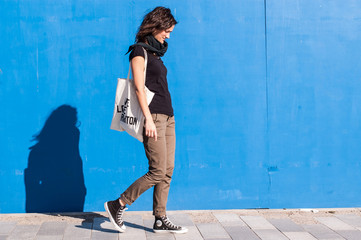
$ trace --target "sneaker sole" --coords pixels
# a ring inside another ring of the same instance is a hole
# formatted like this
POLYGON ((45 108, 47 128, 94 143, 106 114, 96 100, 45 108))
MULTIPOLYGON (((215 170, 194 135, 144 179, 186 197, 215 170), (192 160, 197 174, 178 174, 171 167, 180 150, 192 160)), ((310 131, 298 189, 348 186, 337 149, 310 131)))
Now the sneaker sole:
POLYGON ((176 230, 157 230, 153 229, 153 232, 158 233, 173 233, 180 234, 187 233, 188 231, 188 229, 176 230))
POLYGON ((113 224, 117 231, 118 230, 120 232, 125 232, 126 228, 123 222, 123 226, 121 227, 118 226, 114 220, 108 208, 107 203, 109 202, 105 202, 104 205, 104 207, 108 215, 108 217, 113 224))

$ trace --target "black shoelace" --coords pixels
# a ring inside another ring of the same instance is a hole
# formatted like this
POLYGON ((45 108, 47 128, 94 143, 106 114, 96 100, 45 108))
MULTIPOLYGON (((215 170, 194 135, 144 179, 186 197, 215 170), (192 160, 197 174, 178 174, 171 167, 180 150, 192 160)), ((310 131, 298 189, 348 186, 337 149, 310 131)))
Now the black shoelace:
POLYGON ((170 228, 178 229, 181 227, 179 226, 178 226, 172 223, 167 216, 163 217, 162 218, 162 219, 166 226, 170 228))
POLYGON ((117 221, 120 225, 123 221, 123 218, 122 217, 125 210, 127 210, 127 208, 123 207, 125 208, 120 207, 117 212, 116 217, 117 217, 117 221))

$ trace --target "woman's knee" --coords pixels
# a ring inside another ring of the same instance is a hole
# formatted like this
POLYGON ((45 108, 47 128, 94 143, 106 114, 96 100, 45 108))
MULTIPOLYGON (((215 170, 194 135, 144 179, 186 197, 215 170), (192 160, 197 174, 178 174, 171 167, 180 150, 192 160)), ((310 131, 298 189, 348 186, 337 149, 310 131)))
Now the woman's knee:
POLYGON ((169 178, 171 179, 173 174, 174 168, 174 166, 167 168, 166 173, 165 175, 167 175, 164 177, 169 178))
POLYGON ((155 184, 160 182, 166 178, 167 176, 166 171, 160 170, 159 169, 154 171, 149 171, 147 174, 147 176, 151 181, 155 183, 155 184))

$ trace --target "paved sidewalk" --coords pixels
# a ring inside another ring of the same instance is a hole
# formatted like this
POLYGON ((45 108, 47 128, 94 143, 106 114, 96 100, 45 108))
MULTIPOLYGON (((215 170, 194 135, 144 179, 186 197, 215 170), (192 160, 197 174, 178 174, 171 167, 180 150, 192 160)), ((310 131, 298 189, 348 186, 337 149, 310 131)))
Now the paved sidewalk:
POLYGON ((188 240, 218 239, 267 240, 281 240, 285 239, 298 240, 332 239, 333 240, 340 239, 361 240, 361 209, 357 208, 348 209, 312 209, 262 210, 223 210, 201 211, 169 211, 168 215, 174 223, 186 226, 190 231, 186 234, 156 234, 152 232, 153 217, 150 212, 126 212, 125 217, 127 229, 125 233, 117 233, 109 221, 105 212, 93 213, 42 214, 0 214, 0 239, 37 239, 41 240, 74 239, 138 240, 161 240, 165 239, 188 240))

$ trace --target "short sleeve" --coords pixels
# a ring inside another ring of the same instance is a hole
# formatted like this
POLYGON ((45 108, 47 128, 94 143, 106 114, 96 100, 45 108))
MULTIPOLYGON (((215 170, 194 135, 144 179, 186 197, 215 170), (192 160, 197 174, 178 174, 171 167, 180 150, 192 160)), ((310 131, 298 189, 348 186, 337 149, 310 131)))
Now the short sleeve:
POLYGON ((142 46, 136 45, 132 51, 131 52, 129 56, 129 61, 131 61, 134 57, 138 56, 142 56, 144 59, 145 55, 144 57, 144 51, 142 46))

